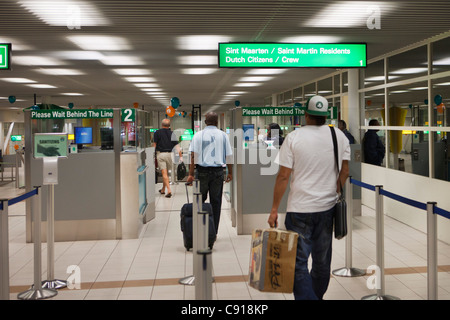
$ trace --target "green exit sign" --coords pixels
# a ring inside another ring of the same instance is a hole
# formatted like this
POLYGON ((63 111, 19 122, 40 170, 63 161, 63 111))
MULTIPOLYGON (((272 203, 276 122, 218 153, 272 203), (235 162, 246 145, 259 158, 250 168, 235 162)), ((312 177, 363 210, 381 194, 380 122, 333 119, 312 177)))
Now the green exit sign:
POLYGON ((324 68, 342 68, 367 67, 367 45, 364 43, 340 44, 327 44, 311 43, 307 44, 291 43, 219 43, 219 50, 218 55, 219 67, 226 68, 324 68))
POLYGON ((11 44, 0 44, 0 70, 9 70, 10 68, 10 60, 11 44))

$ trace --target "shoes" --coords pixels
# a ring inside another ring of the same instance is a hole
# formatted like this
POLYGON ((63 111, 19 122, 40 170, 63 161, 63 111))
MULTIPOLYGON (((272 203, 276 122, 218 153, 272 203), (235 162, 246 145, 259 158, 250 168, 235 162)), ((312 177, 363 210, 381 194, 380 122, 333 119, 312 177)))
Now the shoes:
POLYGON ((164 194, 166 193, 161 191, 163 190, 161 188, 159 191, 160 194, 164 194))
POLYGON ((169 194, 165 195, 166 198, 169 198, 173 195, 171 193, 167 193, 169 194))

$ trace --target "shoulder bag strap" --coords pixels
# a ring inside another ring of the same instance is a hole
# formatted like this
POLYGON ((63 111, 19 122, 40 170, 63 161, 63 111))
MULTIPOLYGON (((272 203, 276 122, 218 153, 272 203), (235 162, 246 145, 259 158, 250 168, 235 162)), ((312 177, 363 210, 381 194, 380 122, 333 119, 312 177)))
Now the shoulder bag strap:
MULTIPOLYGON (((337 138, 336 137, 335 129, 334 127, 330 127, 331 132, 333 141, 334 149, 335 161, 338 174, 338 180, 340 184, 339 174, 340 174, 339 166, 338 150, 337 138)), ((343 194, 343 189, 341 183, 340 186, 341 194, 343 194)))

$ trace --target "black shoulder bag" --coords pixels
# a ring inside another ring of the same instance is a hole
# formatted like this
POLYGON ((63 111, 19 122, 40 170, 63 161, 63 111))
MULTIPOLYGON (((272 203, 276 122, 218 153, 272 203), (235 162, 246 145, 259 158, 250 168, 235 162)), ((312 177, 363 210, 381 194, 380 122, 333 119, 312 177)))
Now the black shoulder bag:
MULTIPOLYGON (((347 235, 347 206, 344 195, 344 191, 340 183, 340 192, 339 197, 335 206, 334 219, 334 233, 336 239, 341 239, 347 235)), ((332 135, 334 147, 335 161, 338 174, 338 178, 339 184, 340 182, 339 175, 340 171, 339 169, 338 152, 338 148, 335 130, 334 131, 334 127, 330 127, 332 135)))

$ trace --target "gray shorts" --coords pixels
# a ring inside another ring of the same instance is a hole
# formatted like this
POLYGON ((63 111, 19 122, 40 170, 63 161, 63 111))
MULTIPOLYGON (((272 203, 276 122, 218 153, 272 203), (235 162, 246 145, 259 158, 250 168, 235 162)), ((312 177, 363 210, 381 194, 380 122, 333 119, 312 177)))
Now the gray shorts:
POLYGON ((170 152, 160 152, 158 151, 156 155, 158 164, 158 167, 162 170, 170 168, 172 168, 172 163, 173 165, 172 158, 172 153, 170 152))

